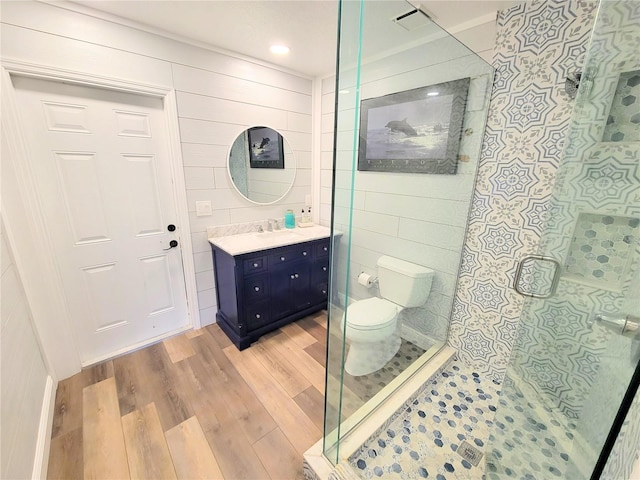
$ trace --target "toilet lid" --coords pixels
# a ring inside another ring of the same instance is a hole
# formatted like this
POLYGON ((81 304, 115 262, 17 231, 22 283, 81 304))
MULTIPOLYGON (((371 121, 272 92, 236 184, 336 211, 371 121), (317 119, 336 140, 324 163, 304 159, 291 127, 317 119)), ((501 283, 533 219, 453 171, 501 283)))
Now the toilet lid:
POLYGON ((375 329, 380 328, 395 320, 398 311, 398 307, 390 301, 375 297, 358 301, 349 306, 347 310, 347 324, 351 327, 362 330, 375 329))

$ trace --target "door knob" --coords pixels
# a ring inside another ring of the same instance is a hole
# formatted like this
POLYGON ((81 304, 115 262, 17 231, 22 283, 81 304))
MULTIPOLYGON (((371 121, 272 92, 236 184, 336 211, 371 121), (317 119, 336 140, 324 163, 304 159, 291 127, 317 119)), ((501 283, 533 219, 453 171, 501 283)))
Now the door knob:
POLYGON ((167 226, 167 230, 170 232, 172 232, 176 230, 176 226, 172 224, 170 224, 167 226))
POLYGON ((164 251, 169 250, 178 246, 178 241, 176 240, 171 240, 169 243, 169 248, 163 249, 164 251))
POLYGON ((600 324, 604 327, 613 332, 629 338, 640 339, 640 317, 629 315, 620 314, 606 315, 601 313, 597 313, 594 318, 600 324))

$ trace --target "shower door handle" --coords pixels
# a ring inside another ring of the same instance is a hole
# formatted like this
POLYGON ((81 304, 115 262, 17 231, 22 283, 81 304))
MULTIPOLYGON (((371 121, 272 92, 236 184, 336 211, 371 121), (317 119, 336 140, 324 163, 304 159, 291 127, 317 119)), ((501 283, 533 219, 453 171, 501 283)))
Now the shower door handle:
POLYGON ((527 255, 520 260, 517 267, 514 278, 514 283, 513 287, 516 292, 524 296, 541 299, 549 298, 555 294, 560 278, 561 266, 559 262, 553 258, 540 255, 527 255), (523 291, 521 288, 520 280, 523 272, 525 263, 532 260, 543 262, 548 262, 552 263, 554 268, 553 277, 548 292, 543 294, 523 291))

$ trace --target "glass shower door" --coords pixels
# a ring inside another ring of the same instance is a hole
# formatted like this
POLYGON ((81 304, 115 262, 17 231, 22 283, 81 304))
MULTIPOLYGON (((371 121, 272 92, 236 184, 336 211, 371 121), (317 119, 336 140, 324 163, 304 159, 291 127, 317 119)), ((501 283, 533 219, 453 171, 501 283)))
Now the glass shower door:
MULTIPOLYGON (((640 178, 640 51, 636 46, 640 38, 639 3, 603 0, 600 6, 565 142, 565 149, 538 254, 521 259, 513 287, 527 297, 521 317, 519 335, 507 372, 487 451, 486 466, 487 478, 590 478, 640 359, 640 178)), ((616 463, 618 471, 611 471, 602 478, 628 478, 635 454, 616 463)))

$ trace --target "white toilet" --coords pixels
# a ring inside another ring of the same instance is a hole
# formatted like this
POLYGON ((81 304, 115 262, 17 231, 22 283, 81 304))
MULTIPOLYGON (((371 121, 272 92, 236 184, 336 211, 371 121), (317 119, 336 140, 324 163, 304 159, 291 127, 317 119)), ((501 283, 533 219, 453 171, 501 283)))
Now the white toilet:
POLYGON ((348 306, 342 320, 342 327, 346 323, 346 337, 349 342, 349 349, 345 365, 346 372, 354 376, 366 375, 381 369, 399 350, 401 343, 397 321, 397 316, 404 308, 417 307, 425 304, 429 295, 435 272, 428 268, 388 256, 382 256, 377 260, 379 290, 382 298, 375 297, 357 301, 348 306))

